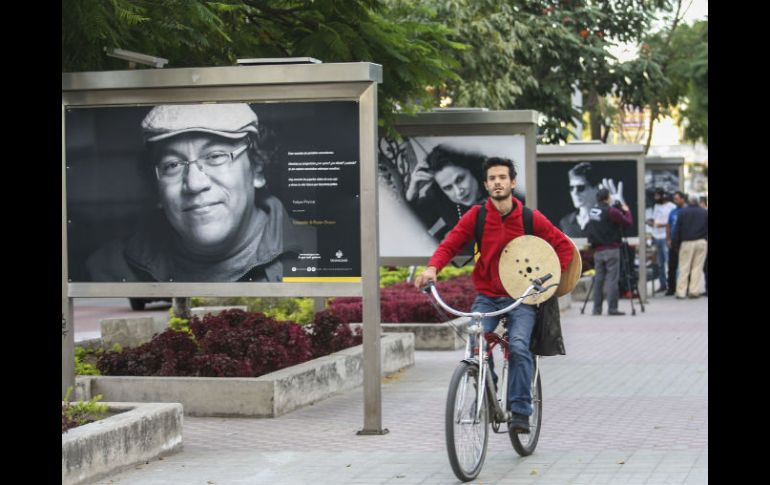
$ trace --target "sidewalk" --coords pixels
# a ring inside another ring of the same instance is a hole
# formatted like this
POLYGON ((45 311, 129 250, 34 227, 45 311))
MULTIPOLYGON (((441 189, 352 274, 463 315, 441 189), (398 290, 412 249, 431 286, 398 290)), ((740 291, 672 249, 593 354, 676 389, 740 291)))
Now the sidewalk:
MULTIPOLYGON (((524 459, 515 453, 506 434, 491 434, 484 469, 473 483, 525 485, 672 484, 700 485, 708 483, 708 298, 683 301, 657 295, 647 303, 643 314, 636 301, 636 316, 630 316, 630 301, 621 299, 620 306, 626 317, 596 317, 580 314, 581 302, 576 302, 561 316, 567 356, 541 358, 544 401, 542 431, 536 453, 524 459)), ((184 451, 99 480, 98 484, 144 485, 317 484, 459 484, 449 466, 444 441, 444 407, 449 378, 463 350, 441 352, 416 351, 415 366, 383 380, 383 426, 391 431, 383 436, 356 436, 363 423, 363 396, 360 388, 275 419, 200 418, 184 417, 184 451)))

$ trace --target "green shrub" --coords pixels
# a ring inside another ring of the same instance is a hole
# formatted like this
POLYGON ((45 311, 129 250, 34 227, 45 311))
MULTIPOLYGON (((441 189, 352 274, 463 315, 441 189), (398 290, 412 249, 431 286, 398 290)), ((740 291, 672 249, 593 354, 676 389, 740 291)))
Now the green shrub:
POLYGON ((278 321, 292 321, 302 325, 308 324, 313 321, 314 313, 314 300, 311 298, 286 298, 266 297, 262 298, 254 297, 218 297, 216 298, 196 298, 197 302, 195 306, 246 306, 248 312, 259 312, 278 321))
POLYGON ((101 375, 95 364, 97 357, 103 353, 103 349, 95 350, 86 349, 76 345, 74 354, 75 358, 75 375, 101 375))
POLYGON ((205 299, 200 297, 191 297, 191 307, 196 307, 205 306, 205 299))
POLYGON ((106 417, 108 410, 108 406, 103 403, 97 403, 102 399, 102 395, 97 395, 86 401, 69 402, 73 389, 71 385, 67 390, 62 403, 62 433, 73 427, 89 423, 106 417))
POLYGON ((302 325, 308 324, 312 322, 314 317, 314 300, 311 298, 280 298, 266 297, 264 298, 253 298, 248 307, 248 312, 261 312, 274 319, 280 321, 292 321, 302 325))
MULTIPOLYGON (((380 288, 390 287, 395 284, 406 282, 409 271, 409 267, 391 267, 387 266, 380 269, 380 288)), ((444 268, 438 275, 438 281, 444 281, 456 277, 471 274, 474 266, 470 264, 460 268, 450 265, 444 268)), ((425 270, 425 266, 417 266, 414 273, 413 277, 425 270)))
POLYGON ((189 326, 189 320, 175 316, 172 316, 168 322, 168 327, 177 332, 182 332, 191 333, 189 326))
POLYGON ((383 288, 391 286, 394 284, 405 282, 408 275, 408 267, 380 267, 380 287, 383 288))

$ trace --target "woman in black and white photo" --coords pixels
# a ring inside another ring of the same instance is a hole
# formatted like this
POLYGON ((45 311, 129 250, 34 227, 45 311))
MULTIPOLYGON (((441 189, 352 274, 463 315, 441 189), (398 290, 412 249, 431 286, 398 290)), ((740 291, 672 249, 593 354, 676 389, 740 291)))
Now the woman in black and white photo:
POLYGON ((487 193, 483 186, 482 164, 488 157, 478 153, 462 151, 440 143, 430 151, 423 161, 419 162, 411 174, 405 197, 427 228, 429 234, 440 242, 446 234, 473 205, 483 203, 487 197, 487 193))

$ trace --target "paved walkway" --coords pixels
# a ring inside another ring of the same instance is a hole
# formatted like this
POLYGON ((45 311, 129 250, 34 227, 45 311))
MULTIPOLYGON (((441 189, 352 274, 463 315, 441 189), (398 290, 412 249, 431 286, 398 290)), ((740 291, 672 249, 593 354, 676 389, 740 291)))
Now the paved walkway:
MULTIPOLYGON (((542 358, 544 403, 542 432, 536 453, 524 459, 515 453, 506 434, 491 434, 484 469, 473 483, 524 485, 676 484, 699 485, 708 483, 708 328, 708 299, 682 300, 658 296, 650 299, 645 312, 631 316, 629 300, 621 300, 620 308, 630 314, 620 317, 580 315, 578 302, 561 316, 567 356, 542 358)), ((231 485, 240 484, 459 484, 450 469, 445 448, 443 416, 448 380, 463 350, 442 352, 417 351, 415 366, 383 380, 383 425, 391 431, 383 436, 358 436, 354 433, 363 426, 363 396, 360 388, 275 419, 198 418, 184 417, 184 452, 144 464, 95 482, 101 484, 202 484, 231 485)))

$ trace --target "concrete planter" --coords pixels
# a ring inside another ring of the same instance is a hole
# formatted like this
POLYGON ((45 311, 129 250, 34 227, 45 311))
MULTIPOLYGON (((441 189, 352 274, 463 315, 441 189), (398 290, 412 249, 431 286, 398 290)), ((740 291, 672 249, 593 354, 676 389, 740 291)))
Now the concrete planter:
MULTIPOLYGON (((339 352, 255 378, 160 377, 108 376, 77 376, 76 398, 85 400, 99 393, 107 401, 158 402, 182 402, 185 414, 193 416, 228 416, 275 417, 326 398, 338 392, 351 389, 361 385, 363 381, 363 346, 359 345, 339 352)), ((383 374, 389 374, 414 364, 414 336, 409 333, 383 335, 381 342, 381 364, 383 374)))
MULTIPOLYGON (((414 346, 415 350, 453 350, 464 347, 465 342, 448 322, 442 323, 381 323, 381 330, 384 334, 408 332, 414 334, 414 346)), ((450 321, 454 325, 459 328, 463 328, 465 318, 458 318, 450 321)), ((352 330, 362 326, 359 322, 348 324, 352 330)))
POLYGON ((121 413, 110 417, 71 429, 62 435, 62 485, 73 485, 89 482, 141 462, 182 451, 182 424, 183 416, 182 405, 177 403, 125 403, 105 402, 111 411, 121 413))

